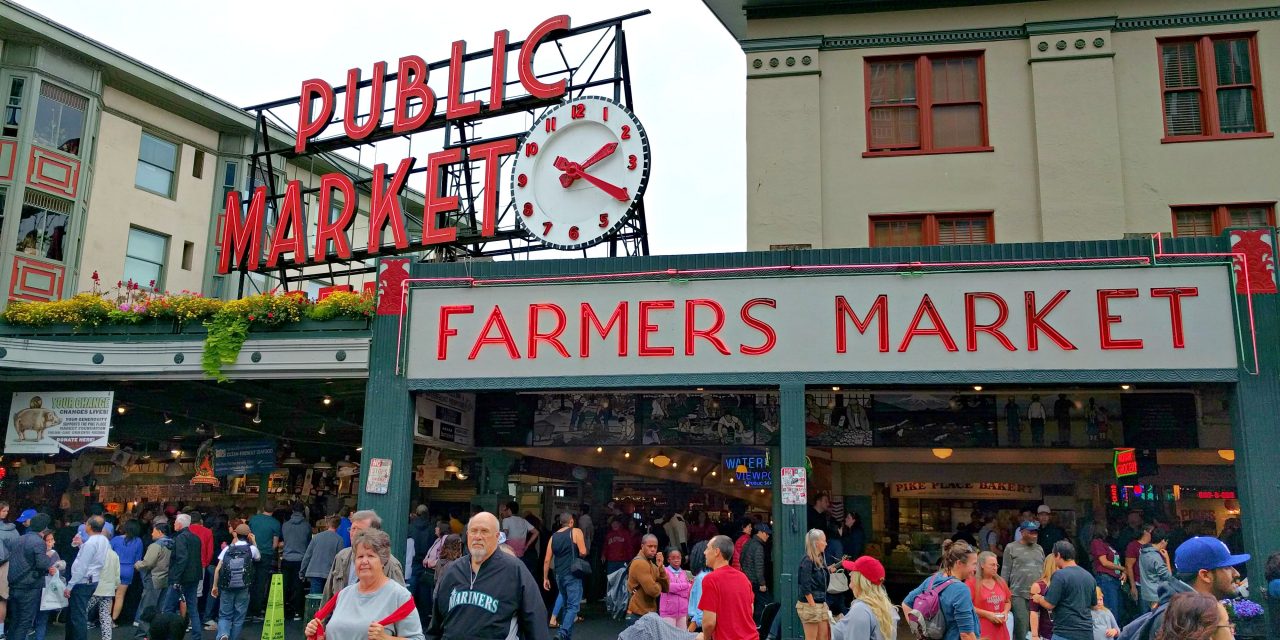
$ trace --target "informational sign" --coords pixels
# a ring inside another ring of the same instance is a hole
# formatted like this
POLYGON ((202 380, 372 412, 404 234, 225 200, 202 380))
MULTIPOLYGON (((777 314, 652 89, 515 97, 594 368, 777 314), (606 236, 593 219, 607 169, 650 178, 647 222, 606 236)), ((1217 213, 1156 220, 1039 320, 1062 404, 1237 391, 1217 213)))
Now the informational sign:
POLYGON ((13 394, 4 449, 5 454, 52 454, 61 449, 74 453, 88 447, 107 447, 113 408, 113 391, 72 392, 17 392, 13 394))
POLYGON ((392 467, 392 459, 374 458, 370 462, 369 471, 366 484, 366 492, 374 494, 384 494, 388 493, 392 467))
POLYGON ((805 467, 782 467, 782 504, 787 505, 807 505, 807 479, 805 467))
POLYGON ((416 411, 416 436, 431 440, 470 447, 474 445, 475 401, 474 394, 452 393, 425 393, 418 396, 415 403, 416 411))
POLYGON ((722 457, 723 467, 745 486, 755 488, 772 487, 773 481, 767 455, 760 453, 752 453, 748 454, 727 454, 722 457))
POLYGON ((988 500, 1039 500, 1042 496, 1041 486, 1000 482, 898 482, 890 484, 890 497, 895 498, 934 498, 988 500))
POLYGON ((273 472, 277 467, 275 443, 271 439, 239 442, 219 443, 214 446, 213 463, 215 476, 242 475, 273 472))
POLYGON ((1228 269, 1218 266, 930 273, 917 279, 885 274, 688 280, 677 286, 662 280, 420 288, 412 291, 407 375, 412 379, 525 378, 722 373, 958 371, 1132 370, 1236 369, 1237 363, 1236 328, 1228 269))
POLYGON ((1113 468, 1117 479, 1127 477, 1138 475, 1138 463, 1135 448, 1116 448, 1114 452, 1113 468))

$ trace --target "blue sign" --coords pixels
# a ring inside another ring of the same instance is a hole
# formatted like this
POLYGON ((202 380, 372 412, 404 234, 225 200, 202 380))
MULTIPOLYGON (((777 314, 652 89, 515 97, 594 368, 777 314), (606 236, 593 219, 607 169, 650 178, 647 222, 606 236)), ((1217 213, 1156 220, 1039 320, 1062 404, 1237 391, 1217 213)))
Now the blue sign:
POLYGON ((277 469, 275 443, 269 440, 224 443, 219 443, 214 446, 213 458, 214 474, 218 476, 241 475, 263 473, 268 473, 277 469))
POLYGON ((766 454, 749 453, 747 454, 727 454, 723 456, 723 464, 726 470, 731 473, 745 486, 755 488, 764 488, 771 487, 773 483, 766 454))

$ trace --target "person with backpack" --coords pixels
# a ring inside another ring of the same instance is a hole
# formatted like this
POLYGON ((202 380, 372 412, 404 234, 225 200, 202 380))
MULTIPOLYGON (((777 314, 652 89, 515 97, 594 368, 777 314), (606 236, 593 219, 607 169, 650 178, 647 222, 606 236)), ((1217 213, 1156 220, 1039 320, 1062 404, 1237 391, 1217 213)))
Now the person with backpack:
POLYGON ((979 626, 970 591, 965 583, 977 570, 977 553, 967 542, 947 540, 942 545, 941 571, 928 577, 904 599, 902 607, 908 621, 919 637, 926 637, 938 640, 977 640, 979 626))
POLYGON ((235 529, 232 543, 220 552, 214 574, 213 596, 220 598, 216 640, 238 640, 247 614, 256 566, 261 559, 261 553, 248 524, 240 524, 235 529))
POLYGON ((1216 600, 1228 599, 1237 596, 1236 580, 1240 577, 1235 567, 1248 561, 1251 554, 1233 555, 1225 543, 1216 538, 1205 536, 1189 538, 1175 551, 1174 564, 1177 576, 1165 584, 1160 591, 1160 604, 1153 610, 1139 616, 1122 629, 1119 640, 1152 640, 1161 628, 1172 597, 1177 594, 1194 591, 1211 596, 1216 600))

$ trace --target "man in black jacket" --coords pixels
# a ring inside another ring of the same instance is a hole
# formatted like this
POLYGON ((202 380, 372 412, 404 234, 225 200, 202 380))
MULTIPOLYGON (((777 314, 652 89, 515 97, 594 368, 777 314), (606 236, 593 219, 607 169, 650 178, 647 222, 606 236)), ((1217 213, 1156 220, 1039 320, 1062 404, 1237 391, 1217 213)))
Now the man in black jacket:
POLYGON ((764 544, 768 542, 771 535, 771 528, 767 523, 761 522, 754 525, 754 534, 743 547, 741 565, 742 571, 750 581, 755 598, 754 607, 754 616, 758 622, 765 606, 772 602, 773 598, 768 588, 768 580, 765 569, 765 551, 764 544))
POLYGON ((49 528, 50 518, 47 514, 38 514, 29 521, 27 532, 16 541, 10 551, 8 580, 10 593, 7 618, 11 637, 25 639, 33 627, 34 620, 40 609, 42 591, 44 587, 44 576, 50 572, 51 561, 42 533, 49 528))
POLYGON ((415 510, 415 514, 409 525, 409 537, 413 540, 414 558, 407 558, 406 567, 413 569, 414 584, 405 585, 413 595, 421 621, 425 626, 429 619, 432 595, 434 588, 434 572, 425 570, 423 562, 435 541, 435 531, 434 524, 429 517, 427 505, 421 504, 415 510))
POLYGON ((482 512, 472 518, 466 530, 469 555, 450 563, 438 582, 433 602, 431 620, 425 634, 426 640, 503 640, 508 637, 513 619, 518 627, 518 636, 525 640, 550 640, 547 623, 547 614, 538 585, 520 559, 498 551, 499 522, 493 514, 482 512))
POLYGON ((191 519, 189 514, 177 514, 174 523, 174 529, 178 532, 173 539, 173 546, 168 577, 169 588, 162 607, 162 612, 180 612, 180 602, 184 600, 188 603, 187 611, 190 619, 191 640, 201 640, 202 629, 198 605, 199 587, 203 573, 200 539, 189 530, 191 519))

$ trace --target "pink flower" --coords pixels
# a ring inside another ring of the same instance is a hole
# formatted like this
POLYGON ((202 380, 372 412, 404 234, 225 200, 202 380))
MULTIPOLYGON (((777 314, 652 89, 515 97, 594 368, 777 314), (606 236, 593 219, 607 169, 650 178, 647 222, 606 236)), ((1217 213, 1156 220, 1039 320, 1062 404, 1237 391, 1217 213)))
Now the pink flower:
POLYGON ((95 269, 92 273, 91 279, 97 284, 100 280, 99 273, 95 269))
POLYGON ((154 289, 156 285, 156 281, 153 279, 154 280, 150 280, 149 287, 150 288, 154 289))
POLYGON ((118 281, 116 286, 118 287, 116 288, 123 287, 124 284, 123 281, 118 281))
POLYGON ((248 318, 250 321, 254 321, 256 319, 254 315, 249 315, 248 318))
POLYGON ((127 303, 123 303, 119 305, 119 310, 123 312, 128 312, 130 309, 130 305, 127 303))
POLYGON ((268 312, 267 315, 268 318, 274 318, 274 313, 272 312, 268 312))

